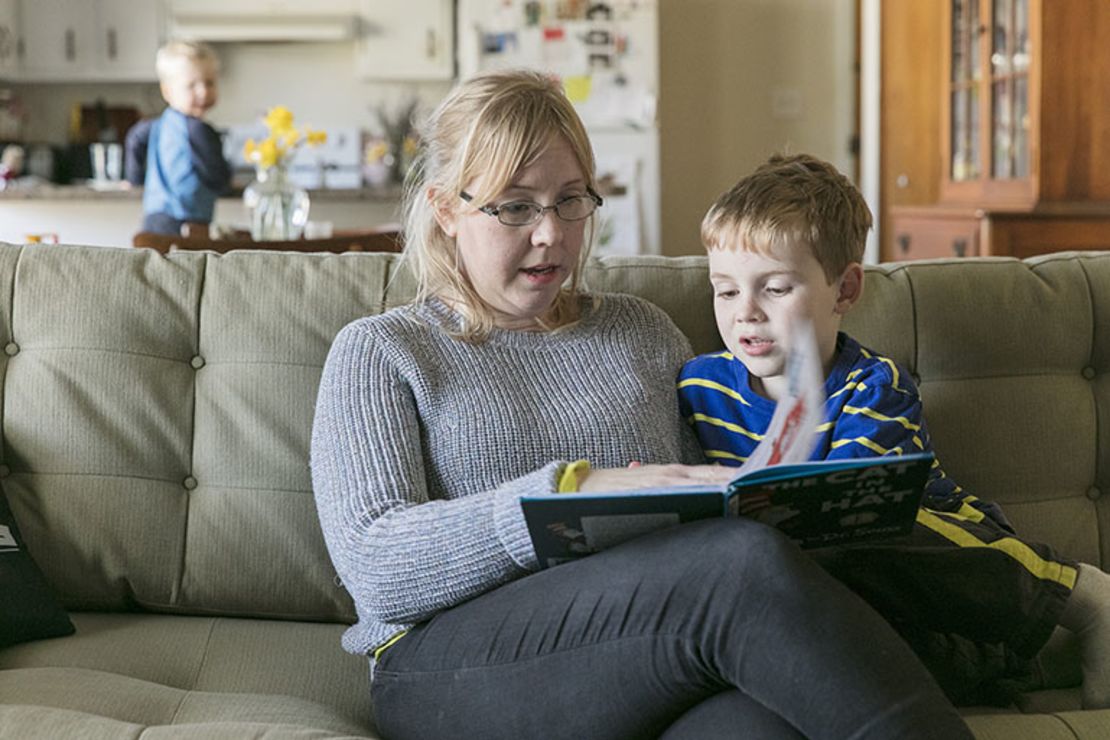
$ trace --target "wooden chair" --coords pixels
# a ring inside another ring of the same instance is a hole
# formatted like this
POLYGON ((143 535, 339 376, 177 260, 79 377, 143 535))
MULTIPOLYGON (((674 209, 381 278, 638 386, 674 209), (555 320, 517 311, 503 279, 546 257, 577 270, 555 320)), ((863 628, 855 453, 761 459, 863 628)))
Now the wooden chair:
POLYGON ((239 249, 308 252, 400 252, 402 245, 401 232, 394 230, 372 230, 344 233, 325 238, 272 241, 254 241, 247 235, 212 240, 200 230, 194 229, 185 236, 177 236, 145 232, 137 232, 131 241, 134 247, 152 248, 164 254, 176 250, 207 250, 223 253, 239 249))

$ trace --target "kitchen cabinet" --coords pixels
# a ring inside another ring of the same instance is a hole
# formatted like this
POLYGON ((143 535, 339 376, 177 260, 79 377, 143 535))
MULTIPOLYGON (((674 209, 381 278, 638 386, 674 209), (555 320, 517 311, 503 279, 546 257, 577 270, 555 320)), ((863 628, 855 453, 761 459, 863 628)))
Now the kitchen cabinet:
POLYGON ((154 57, 159 46, 164 40, 162 4, 148 0, 22 0, 19 7, 22 42, 21 64, 17 74, 22 81, 155 81, 154 57))
POLYGON ((0 0, 0 78, 10 78, 18 68, 18 47, 19 43, 18 20, 16 0, 0 0))
POLYGON ((1110 4, 1104 0, 935 0, 940 3, 943 51, 939 93, 939 184, 934 215, 916 206, 891 208, 890 240, 883 257, 889 259, 978 254, 1026 256, 1067 244, 1074 249, 1106 248, 1108 242, 1097 232, 1110 226, 1110 109, 1103 103, 1110 83, 1110 4))
POLYGON ((450 80, 454 75, 454 12, 452 0, 360 0, 360 34, 357 46, 357 70, 360 78, 376 80, 450 80))

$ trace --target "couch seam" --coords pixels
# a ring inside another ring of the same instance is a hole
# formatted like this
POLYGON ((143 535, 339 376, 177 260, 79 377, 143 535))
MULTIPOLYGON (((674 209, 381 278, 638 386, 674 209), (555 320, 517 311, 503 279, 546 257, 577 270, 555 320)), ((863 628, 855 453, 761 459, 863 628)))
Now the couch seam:
MULTIPOLYGON (((379 314, 386 312, 389 308, 389 290, 394 280, 399 274, 406 261, 405 253, 401 252, 390 256, 383 271, 380 287, 380 297, 377 302, 376 309, 379 314)), ((405 305, 411 302, 410 300, 400 305, 405 305)))
MULTIPOLYGON (((178 603, 183 600, 184 576, 188 555, 188 536, 191 508, 192 491, 185 487, 184 498, 185 510, 183 519, 182 548, 172 603, 178 603)), ((198 286, 195 311, 196 323, 194 342, 194 356, 204 357, 201 353, 201 333, 203 297, 210 257, 207 253, 200 262, 200 273, 198 277, 198 286)), ((186 476, 195 479, 196 420, 199 368, 193 371, 192 403, 189 415, 190 437, 186 476)))
MULTIPOLYGON (((1094 368, 1094 353, 1097 339, 1096 314, 1095 310, 1096 304, 1091 277, 1084 260, 1081 258, 1076 260, 1079 269, 1083 275, 1086 284, 1090 306, 1090 314, 1092 319, 1090 349, 1087 362, 1087 367, 1094 368)), ((1099 408, 1098 401, 1092 386, 1091 400, 1094 407, 1094 427, 1096 444, 1094 480, 1095 484, 1102 480, 1104 472, 1101 468, 1099 451, 1097 447, 1097 440, 1101 439, 1102 431, 1099 426, 1099 408)), ((1099 558, 1103 558, 1104 540, 1102 527, 1098 526, 1097 503, 1091 502, 1096 508, 1096 525, 1096 547, 1099 558)))
MULTIPOLYGON (((208 633, 206 637, 204 649, 195 674, 191 683, 188 689, 189 692, 196 691, 199 684, 199 679, 203 672, 211 651, 213 635, 217 622, 220 621, 220 617, 210 617, 210 623, 208 633)), ((175 711, 175 720, 177 715, 175 711)))
MULTIPOLYGON (((16 285, 22 262, 27 246, 19 246, 15 265, 12 272, 9 295, 9 304, 8 308, 9 324, 8 328, 10 341, 15 342, 15 317, 14 313, 16 285)), ((11 359, 10 357, 5 361, 2 381, 3 401, 0 405, 0 461, 7 462, 7 449, 6 434, 3 433, 6 428, 6 404, 9 397, 7 386, 11 359)))
POLYGON ((907 269, 904 272, 910 303, 913 346, 912 350, 913 354, 913 362, 911 370, 914 376, 920 377, 920 350, 919 345, 920 339, 919 335, 920 331, 918 323, 918 308, 911 270, 907 269))

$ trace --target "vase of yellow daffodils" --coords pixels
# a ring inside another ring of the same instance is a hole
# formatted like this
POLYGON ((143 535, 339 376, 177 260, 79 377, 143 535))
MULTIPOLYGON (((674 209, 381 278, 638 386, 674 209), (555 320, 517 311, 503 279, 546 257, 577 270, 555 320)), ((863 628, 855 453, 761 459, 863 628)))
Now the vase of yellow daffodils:
POLYGON ((259 142, 249 138, 244 146, 244 157, 255 166, 256 178, 244 191, 243 199, 251 221, 251 235, 254 240, 287 240, 300 238, 308 218, 310 200, 307 192, 289 180, 288 169, 295 152, 303 146, 317 146, 326 140, 326 133, 305 128, 301 131, 294 126, 292 113, 282 105, 269 110, 264 120, 269 134, 259 142))

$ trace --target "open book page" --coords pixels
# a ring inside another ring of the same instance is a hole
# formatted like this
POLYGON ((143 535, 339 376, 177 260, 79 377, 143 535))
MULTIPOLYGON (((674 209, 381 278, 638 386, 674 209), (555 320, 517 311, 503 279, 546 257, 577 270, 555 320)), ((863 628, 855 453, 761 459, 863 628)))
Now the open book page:
POLYGON ((809 460, 816 443, 817 427, 823 421, 825 401, 823 368, 812 323, 802 318, 794 323, 786 368, 788 383, 787 396, 778 402, 768 429, 760 443, 748 459, 739 469, 733 480, 766 467, 804 462, 809 460))

